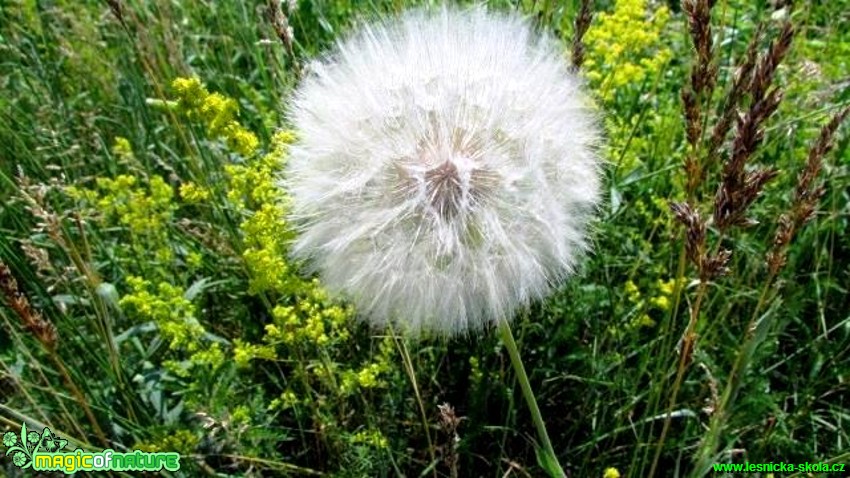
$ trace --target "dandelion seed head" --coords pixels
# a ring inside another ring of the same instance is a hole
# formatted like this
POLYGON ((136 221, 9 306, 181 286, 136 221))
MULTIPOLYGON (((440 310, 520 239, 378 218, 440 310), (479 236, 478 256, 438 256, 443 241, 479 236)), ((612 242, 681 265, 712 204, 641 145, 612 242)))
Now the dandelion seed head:
POLYGON ((598 198, 597 124, 579 81, 569 72, 562 46, 556 40, 534 31, 523 19, 478 8, 464 10, 446 7, 408 12, 399 19, 368 25, 339 43, 332 54, 315 64, 294 95, 291 116, 300 138, 292 148, 282 183, 291 196, 291 218, 299 233, 291 250, 318 272, 327 288, 352 300, 362 317, 379 328, 391 324, 412 333, 426 331, 447 336, 479 330, 513 315, 517 309, 550 293, 573 269, 577 257, 585 247, 585 227, 598 198))

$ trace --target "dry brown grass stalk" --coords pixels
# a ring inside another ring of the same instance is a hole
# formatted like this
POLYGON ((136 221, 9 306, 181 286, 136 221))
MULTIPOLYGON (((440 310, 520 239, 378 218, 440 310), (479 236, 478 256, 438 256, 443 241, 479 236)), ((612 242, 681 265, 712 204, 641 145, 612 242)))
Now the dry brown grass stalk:
POLYGON ((33 308, 28 298, 20 289, 17 281, 10 269, 5 263, 0 262, 0 292, 11 310, 20 318, 23 326, 42 346, 79 406, 83 409, 98 438, 105 446, 108 442, 82 392, 76 384, 58 353, 58 334, 56 326, 50 321, 44 318, 40 312, 33 308))
POLYGON ((742 61, 738 66, 734 75, 732 85, 721 107, 719 117, 715 122, 706 152, 706 160, 711 161, 723 143, 729 131, 736 116, 737 108, 749 89, 758 53, 758 45, 762 35, 763 23, 759 25, 750 40, 742 61))
POLYGON ((756 66, 750 86, 750 94, 753 99, 763 98, 766 92, 773 82, 777 68, 789 51, 792 41, 796 32, 793 24, 789 21, 784 24, 778 38, 774 39, 769 48, 767 53, 761 57, 756 66))
POLYGON ((107 5, 111 12, 119 22, 124 28, 128 28, 126 21, 124 12, 124 8, 120 0, 106 0, 107 5))
POLYGON ((714 55, 711 25, 711 10, 714 4, 713 0, 683 0, 682 7, 684 12, 687 17, 690 34, 698 57, 691 70, 691 86, 695 94, 699 96, 704 93, 711 93, 715 87, 717 75, 717 67, 714 60, 714 55))
POLYGON ((289 23, 289 19, 284 10, 280 0, 268 0, 266 11, 266 15, 276 35, 283 45, 292 62, 294 71, 298 77, 302 74, 294 52, 294 44, 293 31, 289 23))
POLYGON ((690 70, 690 84, 682 90, 682 99, 684 106, 687 138, 690 149, 685 161, 686 179, 686 190, 690 199, 702 182, 705 174, 700 157, 700 144, 703 132, 703 105, 712 95, 716 84, 717 68, 714 58, 711 24, 711 10, 714 4, 714 0, 683 0, 682 8, 687 18, 689 30, 696 54, 696 58, 690 70))
POLYGON ((838 111, 827 124, 823 126, 818 137, 810 148, 805 166, 798 177, 790 210, 779 217, 778 224, 774 237, 772 247, 767 256, 766 262, 770 275, 775 276, 785 266, 787 259, 787 249, 797 231, 813 218, 820 199, 824 192, 824 186, 815 184, 823 166, 823 160, 833 146, 833 139, 838 128, 841 124, 850 114, 850 105, 838 111))
POLYGON ((21 320, 24 328, 29 332, 49 351, 55 351, 58 343, 58 334, 55 325, 50 321, 44 318, 38 311, 33 308, 25 294, 20 291, 17 281, 8 266, 0 261, 0 289, 8 305, 21 320))
POLYGON ((682 202, 678 203, 671 203, 670 208, 676 220, 684 225, 686 234, 685 243, 685 249, 687 257, 696 267, 700 272, 703 268, 703 260, 705 255, 706 233, 706 224, 698 212, 688 202, 682 202))
POLYGON ((591 23, 593 10, 592 5, 592 0, 582 0, 578 14, 575 19, 574 23, 574 27, 571 45, 572 53, 572 65, 574 70, 579 70, 583 64, 585 59, 585 46, 583 38, 591 23))
POLYGON ((724 163, 720 183, 714 200, 714 224, 723 233, 732 226, 747 227, 755 222, 745 216, 750 206, 761 193, 765 185, 779 173, 771 168, 757 168, 747 172, 746 164, 764 140, 764 124, 776 111, 782 99, 782 91, 777 87, 772 87, 778 66, 787 54, 795 31, 791 23, 786 23, 779 36, 771 44, 766 54, 762 55, 755 65, 749 89, 750 103, 746 112, 738 114, 735 136, 733 140, 729 158, 724 163))
POLYGON ((442 446, 443 455, 443 459, 450 471, 450 477, 455 478, 459 477, 459 461, 458 448, 460 440, 457 430, 463 418, 457 416, 454 408, 449 403, 445 403, 438 406, 440 417, 440 426, 447 438, 448 443, 442 446))
POLYGON ((774 281, 786 261, 787 248, 794 236, 795 232, 812 218, 824 188, 815 184, 822 168, 823 159, 832 147, 832 141, 837 129, 850 112, 850 107, 844 107, 822 128, 819 136, 812 145, 805 165, 798 177, 791 206, 788 211, 780 217, 773 246, 767 256, 768 275, 764 282, 758 302, 753 310, 750 320, 744 330, 742 344, 728 378, 726 386, 712 416, 710 425, 699 447, 697 454, 696 470, 707 470, 716 455, 716 450, 721 442, 721 436, 729 416, 732 405, 742 386, 743 378, 751 366, 750 362, 753 352, 764 339, 764 334, 758 334, 758 330, 766 330, 773 315, 763 316, 763 311, 776 295, 774 281))
POLYGON ((683 0, 682 4, 694 46, 695 56, 690 75, 690 82, 682 92, 687 142, 690 147, 684 163, 686 201, 669 204, 673 217, 685 227, 684 255, 697 269, 699 282, 689 313, 689 320, 680 342, 678 366, 669 399, 667 412, 650 471, 650 476, 654 476, 670 424, 677 397, 698 338, 696 333, 701 307, 707 295, 708 284, 717 277, 727 274, 733 250, 724 246, 724 239, 731 228, 751 226, 754 222, 746 216, 748 210, 761 193, 765 185, 779 173, 774 169, 766 167, 749 167, 748 163, 762 143, 766 121, 775 113, 782 98, 782 91, 773 85, 777 69, 789 50, 795 30, 790 23, 784 24, 781 32, 761 57, 757 54, 761 31, 759 27, 750 42, 707 141, 702 138, 709 120, 704 106, 711 101, 716 84, 717 71, 710 27, 712 0, 683 0), (717 191, 711 204, 701 204, 698 195, 711 164, 715 162, 734 118, 736 127, 733 140, 720 172, 717 191), (710 226, 719 236, 710 245, 706 234, 710 226), (711 217, 706 217, 699 212, 703 208, 712 210, 711 217), (741 106, 747 96, 746 109, 741 106))

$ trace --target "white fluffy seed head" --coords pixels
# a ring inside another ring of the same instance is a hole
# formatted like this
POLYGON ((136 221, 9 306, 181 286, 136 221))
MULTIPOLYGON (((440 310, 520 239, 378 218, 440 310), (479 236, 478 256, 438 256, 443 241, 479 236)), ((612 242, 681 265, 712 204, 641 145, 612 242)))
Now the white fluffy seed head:
POLYGON ((299 232, 292 253, 314 267, 329 290, 345 295, 358 308, 360 316, 379 327, 392 324, 407 331, 452 335, 480 329, 512 316, 518 308, 545 296, 573 270, 577 255, 585 247, 584 228, 599 196, 599 162, 593 147, 599 132, 579 80, 568 71, 562 48, 553 38, 538 34, 522 19, 477 8, 466 10, 444 7, 435 11, 413 11, 394 21, 372 24, 340 43, 333 54, 317 64, 295 93, 290 117, 301 139, 292 149, 282 184, 292 197, 292 220, 299 232))

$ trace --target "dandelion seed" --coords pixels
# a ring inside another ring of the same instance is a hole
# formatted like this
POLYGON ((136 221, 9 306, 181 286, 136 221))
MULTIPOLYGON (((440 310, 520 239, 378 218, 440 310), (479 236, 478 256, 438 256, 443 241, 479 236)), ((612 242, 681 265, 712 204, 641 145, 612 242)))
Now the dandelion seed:
POLYGON ((477 8, 463 10, 445 7, 434 11, 412 11, 396 21, 372 24, 340 43, 333 54, 317 64, 295 93, 291 117, 301 138, 292 148, 282 184, 292 197, 292 219, 299 232, 292 253, 314 267, 329 290, 345 295, 374 326, 395 325, 411 333, 426 332, 449 335, 479 330, 511 317, 518 308, 545 296, 573 271, 578 254, 586 248, 584 229, 599 195, 598 159, 593 146, 599 136, 595 119, 578 79, 571 74, 561 45, 548 36, 538 34, 523 20, 477 8))

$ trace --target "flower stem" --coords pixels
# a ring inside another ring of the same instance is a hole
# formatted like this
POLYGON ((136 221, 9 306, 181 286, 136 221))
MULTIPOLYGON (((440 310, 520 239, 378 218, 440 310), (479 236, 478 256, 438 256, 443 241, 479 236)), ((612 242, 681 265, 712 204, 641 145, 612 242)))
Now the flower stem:
POLYGON ((509 324, 506 319, 500 319, 498 327, 501 338, 506 347, 526 401, 532 416, 542 448, 542 452, 548 455, 545 460, 541 460, 549 473, 556 478, 565 478, 566 475, 558 461, 544 423, 543 419, 521 358, 509 324))
MULTIPOLYGON (((714 459, 717 447, 729 416, 729 411, 740 389, 743 378, 749 368, 754 351, 765 338, 758 335, 759 323, 762 317, 762 309, 768 304, 770 293, 776 277, 776 273, 771 273, 767 277, 758 301, 750 320, 744 330, 744 337, 719 402, 714 405, 714 409, 709 426, 696 454, 695 466, 692 475, 699 476, 708 472, 710 465, 714 459)), ((767 327, 763 323, 760 327, 767 327)))
MULTIPOLYGON (((422 400, 417 381, 415 371, 410 355, 409 351, 403 338, 399 338, 391 326, 390 331, 403 362, 405 370, 411 383, 421 416, 423 428, 428 444, 428 448, 432 463, 436 463, 436 457, 435 448, 431 437, 429 424, 426 411, 422 400)), ((437 468, 434 466, 432 470, 434 478, 437 478, 437 468)))
POLYGON ((690 362, 697 338, 696 334, 696 330, 699 318, 700 309, 707 290, 707 281, 701 280, 699 284, 695 304, 691 310, 689 321, 683 336, 677 370, 667 408, 667 410, 660 437, 656 446, 656 449, 650 470, 649 476, 654 476, 657 469, 665 441, 670 428, 674 409, 686 370, 690 362))

